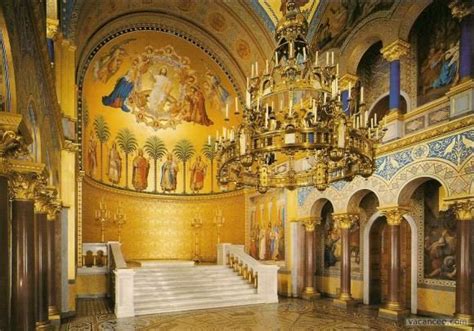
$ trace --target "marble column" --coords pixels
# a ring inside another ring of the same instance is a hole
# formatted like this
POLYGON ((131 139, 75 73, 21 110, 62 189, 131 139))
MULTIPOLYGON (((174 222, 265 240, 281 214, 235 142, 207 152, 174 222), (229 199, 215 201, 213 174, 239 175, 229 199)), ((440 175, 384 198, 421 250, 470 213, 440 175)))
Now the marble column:
POLYGON ((400 74, 401 76, 400 67, 400 58, 407 54, 410 46, 408 42, 399 39, 390 44, 382 49, 381 52, 384 58, 388 61, 390 66, 389 91, 389 108, 391 112, 398 112, 400 109, 400 101, 401 97, 400 88, 401 83, 400 74))
POLYGON ((36 329, 45 329, 49 328, 48 309, 48 295, 47 262, 47 216, 49 199, 43 187, 37 187, 35 199, 35 210, 34 233, 35 259, 35 295, 36 329))
POLYGON ((11 206, 12 210, 11 240, 12 250, 12 270, 11 317, 11 321, 10 326, 12 330, 22 330, 27 331, 35 329, 35 271, 34 230, 34 202, 35 188, 37 180, 37 173, 33 172, 14 172, 10 175, 9 182, 10 195, 12 200, 11 206))
POLYGON ((9 232, 10 232, 9 221, 8 183, 7 177, 0 175, 0 311, 5 313, 0 313, 0 330, 9 330, 9 314, 6 312, 10 311, 10 304, 8 299, 10 296, 10 290, 9 286, 10 282, 10 271, 9 267, 10 263, 9 232))
POLYGON ((474 314, 472 302, 473 298, 473 290, 472 285, 474 280, 473 263, 474 256, 473 249, 472 236, 474 217, 474 199, 456 202, 453 207, 457 220, 456 257, 456 292, 455 317, 466 321, 469 323, 474 323, 474 314))
POLYGON ((61 202, 57 200, 56 201, 57 191, 53 189, 50 192, 50 198, 48 206, 47 227, 47 279, 48 287, 47 285, 48 293, 48 313, 50 321, 59 319, 59 313, 57 301, 57 293, 56 289, 59 285, 55 281, 55 277, 57 269, 56 263, 55 240, 55 226, 58 221, 59 213, 62 208, 61 202))
POLYGON ((459 48, 459 75, 461 80, 467 80, 472 78, 473 70, 472 58, 473 56, 473 42, 472 35, 474 27, 474 17, 473 13, 474 9, 474 1, 472 0, 465 1, 455 0, 451 0, 449 6, 451 10, 453 17, 457 18, 460 22, 461 32, 459 48))
POLYGON ((302 298, 307 300, 311 300, 315 298, 320 297, 320 295, 315 289, 314 279, 315 275, 315 264, 314 245, 315 225, 320 223, 320 219, 312 217, 303 222, 305 229, 305 286, 304 290, 302 294, 302 298))
POLYGON ((356 304, 351 295, 351 265, 350 242, 350 230, 352 227, 359 219, 357 214, 341 213, 339 214, 333 214, 333 220, 340 230, 342 245, 342 258, 340 280, 340 294, 338 298, 334 300, 334 303, 339 306, 346 307, 352 306, 356 304))
POLYGON ((399 207, 392 207, 388 208, 378 208, 386 218, 389 232, 390 248, 390 260, 389 264, 390 268, 389 273, 389 286, 388 301, 385 307, 379 308, 379 316, 392 319, 398 319, 406 316, 410 312, 403 305, 400 296, 401 284, 401 280, 400 276, 401 272, 401 263, 400 252, 401 248, 400 241, 400 225, 403 219, 403 215, 409 211, 405 208, 399 207))

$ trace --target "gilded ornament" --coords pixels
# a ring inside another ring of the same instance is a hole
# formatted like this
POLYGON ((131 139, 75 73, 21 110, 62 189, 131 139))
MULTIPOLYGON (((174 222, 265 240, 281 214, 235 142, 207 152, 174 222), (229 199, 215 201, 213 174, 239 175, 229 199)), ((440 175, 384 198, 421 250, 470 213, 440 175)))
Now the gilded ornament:
POLYGON ((463 201, 458 201, 452 204, 452 207, 458 221, 470 221, 474 220, 474 200, 467 200, 463 201))
POLYGON ((397 60, 398 60, 402 57, 408 54, 408 51, 410 47, 409 43, 400 39, 398 39, 387 46, 381 49, 381 52, 383 56, 387 61, 391 62, 397 60))
POLYGON ((473 13, 474 6, 472 5, 472 1, 468 0, 451 0, 448 6, 451 10, 451 12, 452 16, 456 18, 460 21, 465 17, 473 13))
POLYGON ((346 213, 342 213, 340 214, 333 214, 333 220, 337 225, 340 229, 350 229, 358 220, 359 222, 359 216, 356 214, 346 213))
POLYGON ((319 217, 311 217, 301 220, 306 232, 311 232, 315 230, 315 226, 321 223, 321 218, 319 217))
POLYGON ((9 158, 16 158, 27 155, 29 154, 28 147, 23 137, 13 131, 7 130, 5 131, 0 129, 0 157, 9 158))
POLYGON ((378 208, 378 209, 386 218, 388 224, 392 226, 396 226, 400 225, 402 220, 403 220, 403 215, 407 213, 409 210, 409 208, 400 206, 393 206, 395 207, 390 207, 378 208))
POLYGON ((56 36, 58 31, 59 21, 56 19, 47 18, 46 24, 47 38, 50 39, 54 39, 56 36))
POLYGON ((18 200, 34 200, 36 192, 35 192, 38 181, 38 174, 34 172, 30 172, 24 173, 14 171, 10 173, 9 178, 9 184, 10 194, 13 199, 18 200))

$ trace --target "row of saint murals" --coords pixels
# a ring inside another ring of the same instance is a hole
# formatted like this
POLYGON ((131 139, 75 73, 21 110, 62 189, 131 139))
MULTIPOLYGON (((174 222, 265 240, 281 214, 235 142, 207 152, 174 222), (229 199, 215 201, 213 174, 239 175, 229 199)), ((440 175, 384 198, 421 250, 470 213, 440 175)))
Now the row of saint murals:
POLYGON ((94 131, 89 134, 89 139, 86 146, 86 174, 95 179, 105 183, 126 188, 132 188, 138 191, 146 191, 153 188, 153 192, 174 193, 188 193, 188 189, 193 193, 200 193, 204 186, 204 181, 209 177, 211 181, 211 193, 214 189, 213 176, 214 160, 216 153, 214 148, 205 141, 200 148, 195 146, 187 139, 182 139, 177 142, 172 149, 168 150, 163 140, 158 135, 151 135, 141 147, 134 133, 128 128, 121 129, 113 139, 108 126, 104 118, 100 116, 94 120, 94 131), (179 175, 183 177, 178 188, 179 175), (185 180, 189 171, 189 181, 185 180))

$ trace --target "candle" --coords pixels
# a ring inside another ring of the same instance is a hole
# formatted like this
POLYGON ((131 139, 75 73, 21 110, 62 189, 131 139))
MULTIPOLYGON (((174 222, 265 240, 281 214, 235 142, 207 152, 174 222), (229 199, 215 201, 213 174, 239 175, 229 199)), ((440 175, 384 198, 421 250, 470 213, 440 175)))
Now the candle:
POLYGON ((314 118, 316 121, 317 111, 316 105, 316 101, 314 98, 312 101, 313 110, 314 118))
POLYGON ((254 64, 252 64, 251 67, 251 77, 255 77, 255 73, 254 64))
POLYGON ((318 63, 319 51, 316 51, 315 62, 315 67, 319 66, 318 65, 318 63))
POLYGON ((259 112, 260 108, 260 96, 257 100, 257 112, 259 112))
POLYGON ((339 64, 336 64, 336 75, 338 78, 339 74, 339 64))
POLYGON ((370 121, 370 125, 373 130, 374 124, 374 118, 371 118, 370 121))
POLYGON ((329 52, 326 52, 326 66, 330 65, 329 64, 329 52))
POLYGON ((323 94, 323 99, 324 105, 327 101, 327 94, 325 91, 323 94))
POLYGON ((275 66, 278 66, 279 65, 278 56, 278 52, 275 52, 275 66))
POLYGON ((238 97, 235 97, 235 114, 238 114, 239 112, 238 101, 238 97))
POLYGON ((331 52, 331 65, 334 65, 334 52, 331 52))
POLYGON ((269 63, 267 58, 266 63, 266 74, 270 73, 269 72, 269 63))
POLYGON ((351 92, 352 86, 351 82, 349 82, 348 95, 349 100, 351 97, 351 92))
POLYGON ((247 82, 247 86, 246 84, 247 87, 247 91, 249 89, 250 85, 250 80, 248 76, 246 78, 247 82))
POLYGON ((211 137, 212 136, 208 135, 208 144, 210 147, 211 143, 211 137))
POLYGON ((306 61, 307 55, 306 51, 306 47, 303 47, 303 60, 306 61))
POLYGON ((374 125, 377 126, 377 113, 375 113, 374 116, 374 125))
POLYGON ((258 72, 258 60, 255 64, 255 75, 258 76, 259 75, 258 72))
POLYGON ((225 112, 225 120, 228 120, 229 118, 229 105, 227 102, 225 112))
POLYGON ((293 43, 290 42, 289 45, 289 57, 292 58, 293 56, 293 43))
POLYGON ((251 107, 251 95, 249 91, 246 91, 246 107, 249 108, 251 107))
POLYGON ((364 103, 364 89, 362 85, 360 92, 360 102, 363 103, 364 103))

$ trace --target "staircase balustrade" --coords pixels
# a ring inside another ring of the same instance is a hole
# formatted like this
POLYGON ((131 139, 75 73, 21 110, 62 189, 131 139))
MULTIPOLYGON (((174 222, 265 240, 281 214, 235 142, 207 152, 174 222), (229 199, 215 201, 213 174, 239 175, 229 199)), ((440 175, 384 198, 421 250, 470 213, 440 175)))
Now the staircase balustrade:
POLYGON ((218 248, 218 256, 217 263, 221 265, 227 265, 245 279, 248 283, 253 285, 257 289, 257 293, 264 298, 266 303, 271 303, 278 302, 277 285, 277 275, 279 266, 262 264, 246 253, 245 253, 243 245, 234 245, 226 243, 217 244, 218 248))
POLYGON ((114 270, 111 274, 111 284, 112 296, 114 303, 114 311, 117 318, 130 317, 135 316, 134 301, 134 277, 135 271, 127 266, 121 250, 121 244, 118 242, 109 242, 110 254, 111 258, 109 260, 110 266, 110 270, 114 270))

